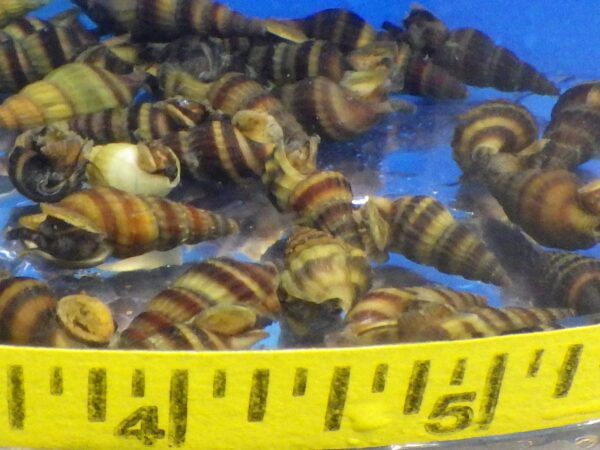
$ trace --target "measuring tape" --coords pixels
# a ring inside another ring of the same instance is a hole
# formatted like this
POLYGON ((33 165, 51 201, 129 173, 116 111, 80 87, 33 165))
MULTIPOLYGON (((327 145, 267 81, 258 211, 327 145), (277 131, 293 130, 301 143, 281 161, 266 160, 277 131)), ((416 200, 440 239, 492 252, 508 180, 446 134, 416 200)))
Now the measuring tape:
POLYGON ((107 449, 140 448, 224 449, 359 448, 399 444, 454 440, 524 432, 575 424, 600 417, 600 325, 549 332, 475 340, 361 348, 201 353, 171 352, 93 351, 0 347, 0 445, 22 447, 107 449))

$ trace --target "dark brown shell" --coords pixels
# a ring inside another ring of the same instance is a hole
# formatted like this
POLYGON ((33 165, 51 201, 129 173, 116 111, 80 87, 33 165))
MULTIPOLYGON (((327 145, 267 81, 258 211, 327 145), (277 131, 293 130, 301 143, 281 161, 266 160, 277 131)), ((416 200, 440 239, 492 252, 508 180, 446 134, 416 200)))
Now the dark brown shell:
POLYGON ((449 36, 449 31, 443 22, 436 17, 431 12, 419 7, 413 7, 407 17, 402 21, 405 28, 405 38, 415 52, 422 52, 430 56, 445 43, 449 36))
POLYGON ((477 235, 464 225, 456 221, 445 207, 434 198, 422 196, 412 196, 398 198, 392 203, 389 218, 391 229, 389 250, 398 253, 416 262, 432 266, 445 273, 457 274, 469 279, 474 279, 503 286, 509 283, 507 276, 494 255, 477 235))
POLYGON ((355 95, 349 90, 324 77, 317 77, 286 85, 282 89, 280 95, 284 104, 298 119, 308 132, 314 132, 325 138, 340 140, 350 139, 366 131, 383 118, 385 114, 394 111, 394 107, 387 101, 379 102, 363 100, 355 95))
POLYGON ((451 31, 446 42, 435 51, 432 61, 444 68, 457 78, 470 85, 482 87, 493 87, 502 91, 531 91, 543 95, 559 95, 559 89, 532 66, 516 57, 510 50, 496 45, 487 35, 476 29, 466 28, 451 31))
POLYGON ((435 99, 463 99, 467 97, 467 90, 464 84, 441 67, 435 64, 430 60, 417 56, 410 59, 404 78, 403 93, 418 96, 435 99))

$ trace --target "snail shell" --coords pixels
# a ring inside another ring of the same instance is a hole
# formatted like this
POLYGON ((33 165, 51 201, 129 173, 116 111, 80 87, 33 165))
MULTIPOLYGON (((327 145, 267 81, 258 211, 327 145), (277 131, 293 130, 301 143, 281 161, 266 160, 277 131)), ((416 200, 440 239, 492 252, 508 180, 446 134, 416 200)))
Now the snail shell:
POLYGON ((525 329, 530 329, 542 325, 551 324, 556 321, 572 315, 572 311, 568 309, 546 308, 529 308, 511 307, 499 309, 487 307, 475 307, 463 312, 457 313, 448 317, 444 317, 434 321, 424 319, 419 320, 414 317, 406 315, 398 324, 399 341, 406 342, 414 342, 438 340, 452 340, 494 336, 510 333, 518 332, 525 329))
POLYGON ((541 255, 543 264, 541 272, 543 276, 543 284, 547 296, 545 300, 550 304, 559 307, 566 307, 574 309, 577 314, 591 314, 600 312, 600 261, 595 259, 567 252, 551 252, 541 255))
POLYGON ((355 247, 362 248, 362 243, 352 209, 352 202, 353 196, 349 182, 341 172, 319 171, 309 176, 297 184, 292 191, 289 198, 289 207, 298 214, 301 223, 306 226, 326 231, 355 247))
POLYGON ((60 126, 49 126, 41 129, 28 130, 17 137, 15 145, 8 155, 8 174, 13 184, 19 192, 28 198, 37 202, 57 202, 72 192, 80 188, 83 180, 85 163, 82 156, 92 144, 73 133, 60 126))
POLYGON ((113 252, 116 256, 123 257, 139 255, 151 250, 167 250, 182 244, 193 244, 201 241, 218 238, 237 231, 238 227, 234 221, 202 209, 156 197, 141 197, 108 187, 98 187, 71 194, 56 204, 41 203, 42 213, 21 217, 19 221, 20 227, 9 232, 9 237, 32 243, 33 251, 55 263, 77 267, 89 267, 99 264, 113 252))
POLYGON ((248 348, 268 336, 267 332, 255 329, 233 336, 220 335, 203 328, 181 323, 175 323, 158 312, 144 312, 136 317, 129 326, 122 334, 117 345, 120 348, 146 349, 167 351, 178 350, 235 350, 248 348))
POLYGON ((45 27, 26 36, 19 40, 10 39, 0 43, 0 92, 15 92, 32 82, 39 80, 54 69, 68 62, 80 52, 83 48, 96 42, 96 38, 78 23, 77 16, 73 16, 71 23, 61 26, 56 26, 48 22, 45 27))
POLYGON ((201 179, 206 178, 231 180, 239 183, 250 177, 258 177, 263 173, 265 161, 271 156, 275 147, 274 143, 259 143, 246 137, 242 132, 227 119, 212 120, 189 129, 165 136, 161 139, 162 143, 172 149, 177 154, 185 168, 191 173, 194 178, 201 179))
POLYGON ((4 26, 13 19, 18 18, 28 13, 49 3, 51 0, 3 0, 0 6, 0 26, 4 26))
POLYGON ((280 94, 283 103, 309 132, 314 132, 323 137, 336 140, 343 140, 352 138, 364 132, 373 126, 386 114, 393 111, 397 108, 388 101, 378 102, 364 100, 355 95, 349 90, 324 77, 309 78, 296 83, 284 85, 280 94))
POLYGON ((112 109, 91 114, 84 115, 71 119, 68 123, 69 128, 80 135, 93 140, 98 144, 105 144, 117 142, 137 142, 138 140, 151 141, 181 130, 187 129, 203 121, 208 114, 207 108, 202 104, 179 98, 174 98, 154 103, 139 103, 126 108, 112 109))
POLYGON ((562 93, 553 107, 551 115, 552 118, 566 110, 584 107, 593 109, 600 110, 600 82, 595 82, 578 84, 562 93))
POLYGON ((552 119, 545 131, 544 138, 549 140, 542 150, 531 159, 530 166, 545 169, 565 169, 570 170, 587 161, 600 152, 600 108, 595 109, 585 106, 567 108, 564 104, 559 113, 553 113, 552 119))
POLYGON ((88 182, 93 186, 108 186, 134 194, 143 195, 150 195, 164 197, 175 187, 180 183, 180 165, 179 160, 171 149, 157 142, 147 144, 113 143, 93 147, 84 155, 87 161, 86 174, 88 182))
POLYGON ((108 345, 116 331, 115 322, 110 308, 97 298, 86 295, 79 294, 77 295, 70 295, 60 299, 56 307, 56 316, 67 336, 66 338, 78 342, 96 346, 101 345, 108 345))
POLYGON ((449 31, 445 24, 430 12, 420 7, 416 6, 411 8, 408 16, 402 21, 406 31, 404 36, 412 49, 416 52, 421 52, 427 55, 431 55, 445 43, 449 36, 449 31))
POLYGON ((367 256, 362 250, 353 247, 325 232, 299 226, 288 239, 285 251, 285 269, 281 276, 281 288, 292 298, 320 304, 330 300, 338 300, 342 309, 347 311, 361 294, 369 288, 371 272, 367 256))
POLYGON ((0 280, 0 341, 8 343, 21 345, 34 344, 41 344, 47 341, 48 337, 46 333, 52 328, 57 299, 45 283, 31 278, 16 277, 0 280))
POLYGON ((598 204, 598 187, 593 184, 580 188, 577 176, 565 170, 547 170, 531 169, 518 172, 497 173, 485 179, 491 192, 501 205, 511 221, 517 224, 534 239, 542 245, 570 250, 588 248, 596 244, 600 236, 598 230, 600 219, 598 204))
POLYGON ((376 31, 361 17, 355 13, 342 9, 327 9, 299 19, 288 21, 290 25, 296 26, 309 38, 325 40, 331 42, 340 46, 343 51, 347 51, 362 47, 375 41, 376 37, 376 31))
POLYGON ((495 44, 487 35, 476 29, 466 28, 451 31, 443 45, 434 52, 432 60, 462 81, 470 85, 482 87, 493 87, 501 91, 530 91, 543 95, 559 95, 559 89, 542 74, 529 64, 521 60, 511 51, 495 44))
POLYGON ((95 22, 107 31, 116 34, 131 33, 133 39, 143 41, 172 40, 179 36, 191 34, 225 36, 259 36, 265 33, 262 21, 245 17, 222 4, 208 0, 77 0, 75 2, 95 22))
POLYGON ((409 61, 404 78, 403 93, 418 96, 435 99, 463 99, 467 97, 467 91, 464 84, 441 67, 433 63, 431 60, 413 56, 409 61))
POLYGON ((127 78, 117 76, 101 68, 81 63, 71 63, 54 70, 43 79, 28 85, 18 93, 5 100, 0 106, 0 127, 11 129, 26 129, 70 118, 78 115, 91 113, 120 106, 125 106, 131 102, 133 94, 142 81, 138 75, 127 78))
POLYGON ((72 62, 76 62, 90 64, 103 68, 115 74, 121 74, 125 75, 133 72, 136 66, 141 64, 138 55, 139 51, 136 46, 127 44, 110 45, 106 40, 105 42, 87 47, 87 48, 76 55, 72 62))
POLYGON ((20 17, 10 21, 7 25, 3 26, 0 31, 0 42, 8 40, 20 40, 27 36, 32 34, 42 29, 48 25, 47 21, 32 17, 20 17))
POLYGON ((455 129, 452 141, 453 157, 464 173, 471 174, 479 172, 488 162, 488 156, 506 152, 515 154, 532 145, 537 140, 538 132, 535 120, 527 109, 515 103, 504 101, 492 101, 481 104, 458 117, 459 123, 455 129))
POLYGON ((473 231, 455 220, 447 209, 434 198, 423 196, 408 196, 397 199, 390 205, 389 218, 391 229, 390 251, 397 252, 416 262, 432 266, 444 273, 456 274, 468 279, 472 279, 503 286, 509 283, 507 276, 496 258, 473 231))

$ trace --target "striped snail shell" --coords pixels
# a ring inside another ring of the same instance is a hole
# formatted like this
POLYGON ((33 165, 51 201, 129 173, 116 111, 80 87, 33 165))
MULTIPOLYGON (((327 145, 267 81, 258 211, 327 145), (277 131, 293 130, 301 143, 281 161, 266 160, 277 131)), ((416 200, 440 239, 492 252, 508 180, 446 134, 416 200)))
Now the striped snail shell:
POLYGON ((283 104, 297 117, 300 123, 310 132, 314 132, 323 137, 336 140, 343 140, 352 138, 368 130, 387 114, 396 110, 396 105, 386 101, 379 102, 364 100, 355 95, 349 90, 324 77, 316 77, 283 86, 280 93, 283 104))
POLYGON ((8 155, 8 173, 12 183, 20 193, 28 198, 37 202, 57 202, 72 192, 80 188, 84 177, 85 162, 82 156, 92 144, 74 133, 69 131, 64 126, 52 125, 39 129, 28 130, 17 137, 13 148, 8 155))
POLYGON ((147 144, 115 143, 95 146, 85 152, 84 156, 87 161, 86 172, 88 183, 93 186, 108 186, 134 194, 143 195, 150 195, 164 197, 179 184, 181 171, 179 159, 169 147, 155 141, 147 144))
POLYGON ((55 295, 45 283, 31 278, 17 277, 0 280, 0 342, 23 345, 44 343, 47 339, 46 334, 53 324, 54 320, 54 313, 57 303, 55 295))
POLYGON ((443 315, 450 315, 456 311, 464 310, 476 306, 487 306, 487 300, 481 296, 434 286, 423 286, 425 287, 397 288, 383 288, 370 291, 362 297, 347 314, 345 320, 345 329, 343 333, 350 334, 350 338, 360 343, 385 343, 391 326, 407 313, 417 311, 422 316, 433 318, 443 315))
POLYGON ((208 0, 77 0, 75 2, 97 23, 107 31, 118 34, 129 32, 134 40, 146 40, 153 41, 161 40, 168 41, 180 36, 191 34, 223 36, 258 36, 263 35, 265 31, 262 22, 257 19, 248 18, 220 3, 208 0))
POLYGON ((415 317, 407 315, 398 322, 398 340, 404 342, 416 342, 467 339, 502 335, 549 324, 570 316, 574 313, 570 309, 521 307, 510 307, 498 309, 489 307, 474 307, 464 311, 433 321, 428 318, 419 320, 415 317))
POLYGON ((548 170, 530 169, 519 172, 498 173, 486 180, 489 189, 501 205, 511 221, 517 224, 534 239, 542 245, 571 250, 593 247, 599 239, 598 230, 600 223, 600 208, 598 208, 599 192, 597 183, 592 183, 581 187, 576 176, 565 170, 548 170))
POLYGON ((459 122, 455 129, 452 141, 453 157, 465 174, 472 174, 480 172, 488 162, 489 156, 505 152, 517 154, 533 144, 539 135, 535 120, 527 109, 515 103, 506 101, 490 101, 482 104, 466 112, 458 117, 459 122))
POLYGON ((0 29, 0 42, 8 40, 20 40, 29 35, 46 27, 48 23, 47 21, 32 17, 21 17, 12 20, 0 29))
POLYGON ((362 47, 375 41, 376 37, 376 31, 361 17, 355 13, 344 9, 326 9, 310 15, 303 18, 287 21, 290 26, 296 26, 309 38, 325 40, 331 42, 340 46, 343 51, 347 51, 362 47))
POLYGON ((51 0, 3 0, 0 6, 0 26, 4 26, 13 19, 21 17, 29 12, 48 4, 51 0))
POLYGON ((77 16, 72 16, 71 23, 59 27, 48 22, 45 27, 26 36, 19 40, 11 39, 0 43, 0 92, 15 92, 32 82, 39 80, 56 68, 68 62, 87 46, 97 42, 96 38, 79 23, 77 16))
POLYGON ((596 313, 600 312, 600 260, 566 252, 548 252, 541 255, 542 265, 540 272, 543 276, 542 281, 545 292, 545 299, 551 306, 572 308, 578 315, 596 313))
POLYGON ((551 116, 554 120, 554 116, 561 114, 564 110, 577 109, 583 107, 590 108, 596 110, 600 110, 600 82, 592 82, 579 84, 567 90, 560 95, 552 110, 551 116))
POLYGON ((341 172, 323 171, 318 171, 298 183, 291 192, 289 199, 289 207, 298 214, 300 223, 306 226, 326 231, 355 247, 362 248, 362 243, 352 209, 352 201, 353 197, 351 187, 345 176, 341 172))
POLYGON ((121 74, 125 75, 133 72, 136 66, 141 64, 138 54, 139 50, 136 46, 125 43, 111 45, 109 42, 105 41, 99 44, 90 46, 78 54, 72 61, 75 62, 90 64, 103 68, 114 74, 121 74))
POLYGON ((182 244, 192 244, 221 237, 236 232, 239 228, 234 221, 202 209, 156 197, 143 197, 106 187, 97 187, 71 194, 55 204, 41 203, 42 213, 20 217, 19 227, 9 231, 9 238, 22 240, 30 251, 56 264, 68 267, 91 267, 100 263, 112 254, 121 257, 139 255, 151 250, 167 250, 182 244))
POLYGON ((285 251, 285 268, 281 276, 281 287, 290 298, 320 304, 330 300, 338 300, 341 308, 347 311, 360 295, 364 293, 369 287, 371 272, 367 256, 364 252, 325 232, 299 226, 289 237, 285 251))
POLYGON ((137 142, 138 140, 151 141, 181 130, 190 128, 204 120, 208 114, 207 108, 202 104, 181 98, 173 98, 153 103, 143 102, 124 108, 117 108, 79 116, 68 121, 68 127, 80 135, 93 140, 98 144, 105 144, 117 142, 137 142))
POLYGON ((131 102, 133 93, 137 90, 142 80, 138 74, 128 77, 120 77, 98 67, 81 63, 71 63, 54 70, 43 79, 28 85, 18 93, 5 100, 0 106, 0 127, 11 129, 26 129, 68 119, 78 115, 91 113, 120 106, 126 106, 131 102))
POLYGON ((389 219, 391 226, 391 238, 388 250, 399 253, 413 261, 434 267, 442 272, 459 275, 466 278, 504 286, 509 283, 507 276, 494 255, 477 235, 463 224, 457 222, 443 205, 433 198, 424 196, 409 196, 398 198, 389 205, 389 219))
POLYGON ((41 281, 26 277, 14 277, 0 281, 0 342, 21 345, 40 345, 68 348, 107 345, 115 331, 115 325, 111 311, 100 299, 81 294, 64 297, 58 300, 48 285, 41 281))
POLYGON ((149 311, 138 315, 121 335, 117 344, 118 348, 130 348, 168 351, 177 350, 236 350, 248 348, 269 335, 262 330, 255 329, 233 336, 220 335, 203 328, 182 323, 176 323, 159 313, 149 311))
POLYGON ((445 100, 446 99, 463 99, 467 97, 467 91, 464 84, 441 67, 429 60, 418 55, 411 58, 407 66, 404 78, 403 93, 428 98, 445 100))
POLYGON ((290 207, 290 196, 298 184, 304 180, 312 174, 316 172, 316 161, 317 149, 315 140, 314 145, 289 151, 282 147, 276 148, 270 159, 267 160, 264 167, 264 172, 261 179, 274 203, 279 210, 284 211, 288 211, 290 207))
MULTIPOLYGON (((250 177, 258 177, 263 173, 265 161, 271 156, 276 145, 275 141, 261 143, 248 138, 242 131, 227 119, 219 120, 211 120, 184 131, 168 135, 162 138, 161 142, 172 149, 177 154, 185 168, 191 173, 194 178, 201 179, 206 178, 231 180, 239 183, 250 177)), ((252 111, 246 111, 253 117, 260 116, 255 120, 262 120, 263 113, 252 111)), ((243 111, 236 113, 238 118, 243 111)), ((280 135, 282 129, 277 125, 280 135)))
POLYGON ((466 28, 451 31, 443 45, 436 50, 432 58, 433 62, 448 70, 451 74, 467 84, 482 87, 493 87, 501 91, 530 91, 543 95, 559 95, 559 89, 541 73, 529 64, 521 60, 512 52, 504 47, 498 46, 484 33, 476 29, 466 28))

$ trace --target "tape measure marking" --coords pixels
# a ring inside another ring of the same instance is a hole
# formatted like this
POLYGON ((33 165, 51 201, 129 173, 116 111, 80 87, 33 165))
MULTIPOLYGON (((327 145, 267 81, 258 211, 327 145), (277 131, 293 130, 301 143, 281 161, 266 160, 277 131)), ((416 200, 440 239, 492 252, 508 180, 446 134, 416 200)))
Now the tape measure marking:
POLYGON ((88 371, 88 422, 102 422, 106 421, 107 393, 107 374, 105 368, 93 368, 88 371))
POLYGON ((542 358, 544 354, 544 349, 537 349, 533 354, 532 358, 528 366, 527 371, 527 377, 537 377, 541 364, 542 358))
POLYGON ((50 371, 50 394, 54 396, 61 396, 63 393, 63 372, 61 367, 52 367, 50 371))
POLYGON ((339 367, 335 367, 331 381, 329 392, 328 401, 325 416, 325 431, 336 431, 340 429, 345 406, 351 371, 350 366, 343 366, 339 367))
POLYGON ((389 365, 381 363, 377 365, 375 369, 373 379, 371 393, 382 393, 385 389, 387 378, 387 374, 389 369, 389 365))
POLYGON ((460 386, 463 382, 466 370, 466 366, 467 360, 464 358, 462 358, 457 360, 454 368, 452 372, 450 382, 449 384, 455 386, 460 386))
POLYGON ((188 400, 188 370, 177 369, 172 371, 170 383, 169 418, 169 430, 168 439, 171 446, 181 446, 185 441, 187 430, 188 400))
POLYGON ((141 369, 134 369, 132 374, 131 391, 131 396, 134 397, 140 398, 145 396, 145 371, 141 369))
POLYGON ((583 344, 574 344, 567 349, 563 363, 559 371, 558 377, 553 396, 556 398, 566 397, 570 391, 579 363, 583 349, 583 344))
POLYGON ((23 366, 19 365, 12 365, 8 367, 7 375, 8 385, 7 399, 9 426, 14 429, 22 430, 24 428, 25 414, 25 398, 24 381, 23 366))
POLYGON ((301 368, 296 368, 295 373, 294 379, 293 390, 292 395, 295 397, 304 396, 306 392, 307 386, 308 368, 299 367, 301 368))
POLYGON ((480 426, 480 429, 485 429, 490 425, 494 417, 506 369, 508 357, 508 353, 504 353, 495 356, 487 375, 484 390, 482 404, 480 412, 482 417, 479 422, 480 426))
POLYGON ((268 369, 256 369, 254 372, 252 377, 251 388, 248 405, 248 422, 259 422, 263 421, 266 412, 266 408, 269 384, 269 377, 270 373, 268 369))
POLYGON ((226 393, 226 388, 227 378, 226 371, 222 370, 215 370, 213 380, 213 398, 224 398, 226 393))
POLYGON ((427 360, 428 361, 416 361, 413 366, 408 389, 405 400, 404 409, 404 414, 407 415, 417 414, 419 413, 425 390, 427 386, 431 361, 427 360))

